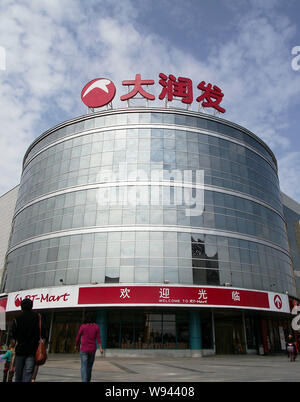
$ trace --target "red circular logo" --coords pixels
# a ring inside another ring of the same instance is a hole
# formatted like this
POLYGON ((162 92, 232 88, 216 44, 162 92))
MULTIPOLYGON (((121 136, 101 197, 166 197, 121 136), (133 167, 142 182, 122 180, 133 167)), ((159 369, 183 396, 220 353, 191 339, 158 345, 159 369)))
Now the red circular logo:
POLYGON ((280 296, 279 295, 275 295, 274 298, 274 303, 277 309, 281 309, 282 305, 282 300, 280 296))
POLYGON ((14 299, 15 305, 16 307, 20 307, 22 300, 22 298, 18 293, 15 297, 15 301, 14 299))
POLYGON ((91 108, 96 108, 101 107, 106 105, 113 100, 116 92, 116 88, 114 84, 111 80, 104 78, 98 78, 93 80, 86 84, 82 90, 81 95, 82 100, 85 105, 91 108))

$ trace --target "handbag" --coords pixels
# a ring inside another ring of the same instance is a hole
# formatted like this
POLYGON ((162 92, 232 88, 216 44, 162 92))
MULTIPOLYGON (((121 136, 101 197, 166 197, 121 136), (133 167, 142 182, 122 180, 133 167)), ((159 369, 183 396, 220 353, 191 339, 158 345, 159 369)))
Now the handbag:
POLYGON ((42 315, 38 314, 39 318, 39 334, 40 336, 38 348, 37 348, 35 356, 35 364, 39 366, 44 364, 46 362, 47 358, 47 354, 46 347, 42 339, 41 334, 41 316, 42 315))

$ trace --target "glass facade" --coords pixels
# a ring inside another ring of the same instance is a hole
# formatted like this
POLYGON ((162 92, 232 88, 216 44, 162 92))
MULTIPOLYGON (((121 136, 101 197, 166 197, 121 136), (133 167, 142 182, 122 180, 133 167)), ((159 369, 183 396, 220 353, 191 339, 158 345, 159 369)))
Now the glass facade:
POLYGON ((108 316, 108 321, 107 348, 135 349, 187 349, 189 346, 189 325, 188 314, 171 311, 166 312, 158 311, 152 311, 130 310, 120 311, 115 310, 110 312, 108 316))
POLYGON ((26 154, 14 220, 3 288, 5 292, 64 284, 111 283, 164 283, 220 285, 230 284, 237 287, 295 293, 279 188, 276 160, 267 146, 247 130, 218 118, 190 112, 167 109, 157 110, 148 108, 108 111, 89 115, 64 123, 45 133, 34 142, 26 154), (201 213, 196 214, 182 201, 188 189, 194 195, 201 188, 204 195, 201 213), (197 171, 204 172, 203 182, 198 188, 194 178, 197 171))
POLYGON ((60 285, 62 281, 66 284, 113 283, 161 283, 165 282, 187 284, 224 285, 228 283, 238 287, 279 291, 293 291, 293 280, 290 270, 290 260, 286 254, 272 247, 241 239, 197 233, 141 231, 120 231, 118 232, 105 232, 64 236, 32 242, 27 245, 19 247, 9 254, 7 265, 7 284, 14 284, 9 291, 60 285))

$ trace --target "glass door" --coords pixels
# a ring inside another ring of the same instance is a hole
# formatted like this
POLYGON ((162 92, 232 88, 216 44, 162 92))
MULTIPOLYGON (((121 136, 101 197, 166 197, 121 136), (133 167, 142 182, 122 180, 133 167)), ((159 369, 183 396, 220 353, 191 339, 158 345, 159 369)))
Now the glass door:
POLYGON ((80 326, 82 323, 82 311, 79 312, 75 311, 73 312, 69 312, 55 313, 53 323, 53 330, 51 343, 50 350, 51 353, 73 353, 74 351, 75 340, 80 326))

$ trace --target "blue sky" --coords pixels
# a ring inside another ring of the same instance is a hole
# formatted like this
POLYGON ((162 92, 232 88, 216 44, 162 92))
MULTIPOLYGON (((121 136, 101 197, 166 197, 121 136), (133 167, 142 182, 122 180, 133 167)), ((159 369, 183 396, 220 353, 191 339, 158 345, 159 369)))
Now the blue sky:
MULTIPOLYGON (((5 69, 0 70, 0 146, 1 150, 0 171, 0 195, 19 183, 22 159, 29 144, 44 131, 60 122, 86 113, 86 109, 80 98, 81 89, 90 80, 97 77, 108 77, 117 85, 117 98, 125 93, 120 81, 134 78, 136 73, 141 73, 143 79, 154 79, 157 84, 159 72, 192 78, 194 85, 203 80, 220 86, 225 94, 222 104, 227 111, 224 117, 246 127, 264 140, 272 149, 278 161, 281 189, 300 203, 300 70, 294 71, 291 66, 293 46, 300 46, 300 0, 86 0, 0 0, 0 46, 5 49, 6 58, 5 69)), ((116 99, 114 107, 121 106, 116 99)))

